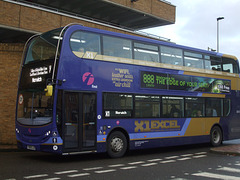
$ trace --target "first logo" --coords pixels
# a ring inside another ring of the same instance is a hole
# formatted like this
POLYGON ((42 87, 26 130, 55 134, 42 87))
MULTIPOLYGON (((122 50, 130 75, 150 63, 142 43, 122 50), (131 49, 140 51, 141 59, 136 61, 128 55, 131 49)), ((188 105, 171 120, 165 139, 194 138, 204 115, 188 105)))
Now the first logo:
POLYGON ((93 74, 89 73, 91 72, 87 72, 85 73, 84 73, 82 77, 82 81, 88 85, 92 85, 94 81, 94 77, 93 74))

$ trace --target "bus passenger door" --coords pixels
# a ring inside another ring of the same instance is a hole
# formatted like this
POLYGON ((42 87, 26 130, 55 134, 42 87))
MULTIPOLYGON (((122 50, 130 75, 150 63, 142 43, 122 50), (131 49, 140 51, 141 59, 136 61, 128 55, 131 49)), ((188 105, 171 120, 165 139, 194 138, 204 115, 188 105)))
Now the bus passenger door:
POLYGON ((82 93, 80 97, 82 101, 81 115, 82 119, 82 148, 88 150, 95 149, 96 145, 96 117, 97 119, 96 110, 96 94, 94 93, 82 93))
POLYGON ((63 133, 64 147, 64 152, 78 152, 96 149, 96 94, 94 93, 69 92, 65 91, 64 96, 64 125, 63 129, 64 129, 63 133))

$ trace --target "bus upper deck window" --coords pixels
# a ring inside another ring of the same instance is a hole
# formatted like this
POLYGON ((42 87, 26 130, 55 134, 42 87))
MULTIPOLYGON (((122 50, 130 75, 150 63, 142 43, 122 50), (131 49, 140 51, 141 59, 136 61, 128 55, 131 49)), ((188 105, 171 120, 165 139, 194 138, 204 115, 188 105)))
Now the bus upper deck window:
POLYGON ((184 58, 185 66, 189 67, 198 68, 203 68, 203 55, 198 53, 186 52, 184 52, 184 56, 185 56, 184 58))
POLYGON ((183 50, 169 47, 161 46, 161 62, 166 64, 170 64, 174 65, 183 66, 183 62, 182 51, 183 50))
POLYGON ((124 39, 113 37, 107 36, 103 36, 103 54, 107 56, 110 56, 119 57, 131 59, 132 58, 132 54, 131 41, 126 39, 124 39))
POLYGON ((238 73, 237 62, 233 59, 227 58, 223 58, 222 60, 223 68, 223 72, 234 73, 238 73))
POLYGON ((87 51, 94 52, 100 54, 100 35, 92 33, 84 32, 81 31, 77 31, 73 33, 70 39, 70 45, 73 52, 85 53, 87 51))
POLYGON ((158 46, 151 45, 139 43, 134 43, 134 59, 142 60, 146 61, 155 62, 159 62, 159 57, 158 46))

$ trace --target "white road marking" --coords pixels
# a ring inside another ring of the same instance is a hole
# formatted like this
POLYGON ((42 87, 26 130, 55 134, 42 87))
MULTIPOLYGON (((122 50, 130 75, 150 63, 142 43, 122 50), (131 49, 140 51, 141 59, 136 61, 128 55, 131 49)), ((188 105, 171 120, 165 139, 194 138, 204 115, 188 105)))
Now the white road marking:
POLYGON ((240 163, 236 164, 234 165, 240 166, 240 163))
POLYGON ((199 152, 197 153, 193 153, 197 155, 207 154, 207 152, 199 152))
POLYGON ((57 180, 62 178, 54 177, 56 178, 48 178, 43 180, 57 180))
POLYGON ((123 164, 117 164, 113 165, 109 165, 108 167, 121 167, 125 165, 123 164))
POLYGON ((127 167, 123 167, 119 169, 125 170, 134 169, 138 167, 136 166, 131 166, 127 167))
POLYGON ((165 159, 172 159, 180 157, 178 156, 168 156, 170 157, 165 157, 165 159))
POLYGON ((95 171, 95 173, 102 174, 103 173, 107 173, 116 171, 116 169, 109 169, 109 170, 95 171))
POLYGON ((25 176, 24 179, 31 179, 36 178, 45 177, 49 175, 47 174, 42 174, 38 175, 34 175, 30 176, 25 176))
POLYGON ((103 169, 103 167, 94 167, 92 168, 85 168, 82 170, 89 171, 94 170, 103 169))
POLYGON ((240 169, 227 167, 223 167, 216 170, 219 170, 231 172, 233 172, 240 173, 240 169))
POLYGON ((78 177, 87 176, 91 174, 89 173, 82 173, 78 174, 68 175, 68 177, 78 177))
POLYGON ((152 162, 161 161, 163 159, 150 159, 152 160, 147 160, 148 162, 152 162))
POLYGON ((169 163, 176 162, 176 160, 170 160, 166 161, 162 161, 159 163, 166 164, 164 163, 169 163))
POLYGON ((210 178, 218 179, 227 180, 225 179, 230 180, 239 180, 239 177, 226 175, 214 174, 216 173, 201 172, 203 173, 199 173, 191 174, 194 176, 210 178))
POLYGON ((157 165, 159 163, 151 163, 147 164, 142 164, 141 166, 145 167, 157 165))
POLYGON ((185 155, 180 155, 183 157, 193 156, 195 154, 183 154, 185 155))
POLYGON ((176 160, 182 161, 192 159, 191 157, 187 157, 178 159, 176 160))
POLYGON ((59 175, 64 174, 75 173, 79 171, 77 170, 69 170, 67 171, 62 171, 53 173, 59 175))
POLYGON ((127 163, 130 165, 134 165, 146 163, 143 161, 139 161, 137 162, 127 163))
POLYGON ((200 155, 196 156, 193 156, 193 158, 200 158, 208 156, 206 155, 200 155))

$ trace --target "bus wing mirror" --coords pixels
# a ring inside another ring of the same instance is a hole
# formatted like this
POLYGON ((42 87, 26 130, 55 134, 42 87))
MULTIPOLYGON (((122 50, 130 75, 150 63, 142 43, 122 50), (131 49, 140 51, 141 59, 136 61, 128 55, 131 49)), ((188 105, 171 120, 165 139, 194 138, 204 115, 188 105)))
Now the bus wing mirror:
POLYGON ((47 96, 52 96, 53 92, 53 86, 51 85, 47 85, 46 89, 43 91, 47 92, 44 94, 47 96))

